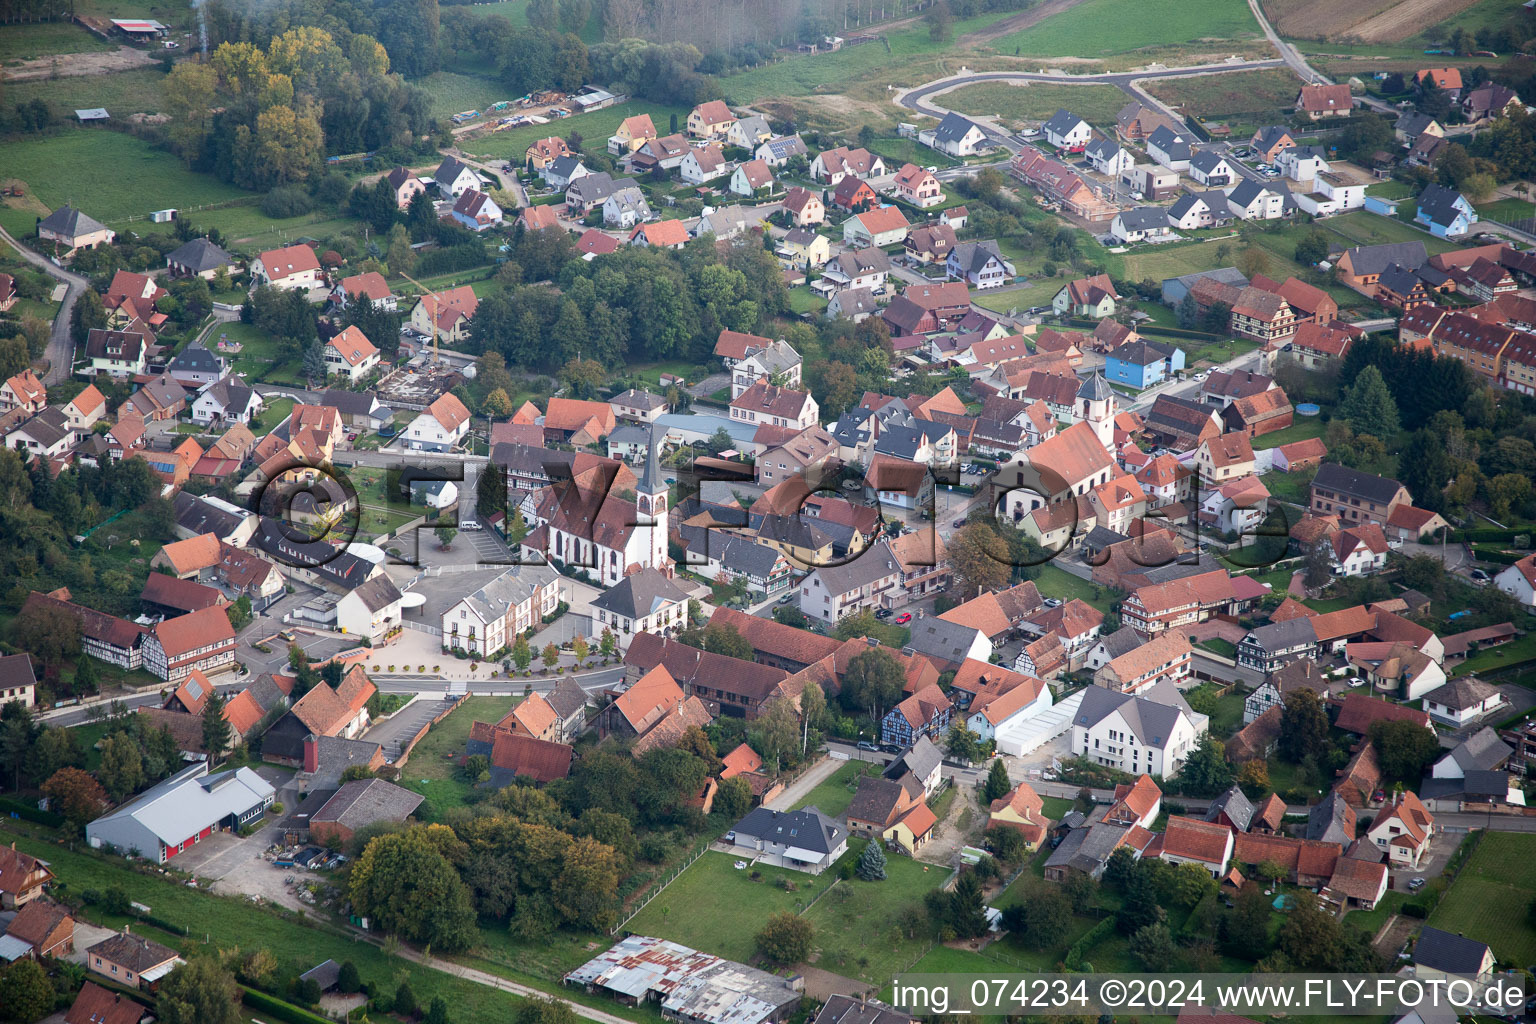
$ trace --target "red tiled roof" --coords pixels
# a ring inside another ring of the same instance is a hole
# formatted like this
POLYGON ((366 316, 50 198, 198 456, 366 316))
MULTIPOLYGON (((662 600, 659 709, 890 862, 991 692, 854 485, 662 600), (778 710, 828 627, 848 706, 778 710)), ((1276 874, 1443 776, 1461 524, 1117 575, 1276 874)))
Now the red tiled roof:
POLYGON ((1419 709, 1378 699, 1362 694, 1347 694, 1342 702, 1334 724, 1341 730, 1359 735, 1366 735, 1375 721, 1408 721, 1430 728, 1429 713, 1419 709))
POLYGON ((723 780, 739 775, 758 771, 763 765, 762 758, 747 744, 743 742, 722 758, 723 767, 719 777, 723 780))
POLYGON ((110 991, 87 980, 64 1017, 66 1024, 137 1024, 150 1013, 148 1008, 125 995, 110 991))
POLYGON ((516 776, 526 776, 543 783, 566 777, 569 773, 572 751, 570 745, 545 741, 498 729, 494 731, 494 737, 490 759, 493 766, 507 771, 516 776))
POLYGON ((153 631, 168 659, 173 660, 196 649, 214 644, 233 642, 235 635, 223 607, 208 607, 174 618, 165 620, 154 627, 153 631))
POLYGON ((1163 853, 1212 864, 1220 863, 1228 848, 1232 833, 1223 826, 1182 816, 1170 816, 1163 837, 1163 853))

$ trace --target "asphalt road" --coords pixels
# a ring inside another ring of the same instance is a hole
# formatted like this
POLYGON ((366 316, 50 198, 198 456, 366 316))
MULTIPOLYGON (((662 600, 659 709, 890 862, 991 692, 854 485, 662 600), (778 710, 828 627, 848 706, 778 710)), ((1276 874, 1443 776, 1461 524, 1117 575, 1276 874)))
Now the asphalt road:
POLYGON ((44 380, 44 384, 58 384, 67 379, 72 369, 74 347, 70 332, 70 318, 75 302, 90 284, 85 277, 63 269, 39 254, 23 246, 1 228, 0 238, 14 249, 27 261, 68 286, 65 297, 60 305, 54 320, 46 352, 50 365, 44 380))

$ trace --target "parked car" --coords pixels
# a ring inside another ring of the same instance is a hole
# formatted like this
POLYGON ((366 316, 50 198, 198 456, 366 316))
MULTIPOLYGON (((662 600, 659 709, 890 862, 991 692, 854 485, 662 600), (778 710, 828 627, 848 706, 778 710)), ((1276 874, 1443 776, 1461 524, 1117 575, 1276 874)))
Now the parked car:
POLYGON ((884 619, 889 618, 893 614, 891 610, 887 608, 879 608, 875 610, 874 614, 877 619, 884 619))
POLYGON ((909 612, 901 612, 894 620, 897 625, 904 625, 910 622, 912 618, 912 614, 909 612))
POLYGON ((879 745, 870 741, 859 740, 856 746, 860 750, 874 752, 879 752, 879 745))
POLYGON ((1352 688, 1357 688, 1364 685, 1365 681, 1362 677, 1356 676, 1351 676, 1348 681, 1348 686, 1352 688))
POLYGON ((1469 574, 1472 579, 1479 582, 1488 582, 1491 578, 1490 574, 1486 571, 1480 568, 1473 568, 1469 574))
POLYGON ((1407 887, 1410 892, 1416 892, 1423 888, 1426 883, 1424 877, 1415 877, 1409 881, 1407 887))
POLYGON ((793 592, 782 595, 776 603, 780 605, 785 605, 794 600, 795 596, 793 592))
POLYGON ((459 528, 464 531, 474 532, 482 529, 481 525, 476 520, 464 520, 459 524, 459 528))
POLYGON ((1049 608, 1054 608, 1059 607, 1062 603, 1061 599, 1051 597, 1044 600, 1044 605, 1049 608))

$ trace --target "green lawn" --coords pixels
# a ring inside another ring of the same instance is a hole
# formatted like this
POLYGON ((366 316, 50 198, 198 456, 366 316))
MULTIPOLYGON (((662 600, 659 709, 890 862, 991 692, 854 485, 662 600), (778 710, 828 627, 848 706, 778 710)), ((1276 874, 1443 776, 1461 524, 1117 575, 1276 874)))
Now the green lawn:
MULTIPOLYGON (((1023 310, 1038 305, 1048 305, 1053 296, 1064 286, 1064 279, 1035 278, 1023 287, 972 293, 972 303, 996 312, 1007 313, 1013 309, 1023 310)), ((1004 242, 1005 255, 1012 255, 1005 252, 1008 247, 1004 242)))
POLYGON ((809 313, 820 313, 826 309, 827 301, 813 292, 807 287, 798 287, 787 290, 788 307, 791 311, 798 314, 809 313))
MULTIPOLYGON (((471 788, 459 775, 457 761, 464 756, 465 747, 473 721, 493 723, 504 717, 521 698, 472 696, 464 699, 459 708, 430 730, 413 751, 402 773, 399 784, 424 796, 438 814, 447 807, 462 805, 471 788)), ((369 662, 370 670, 377 670, 378 665, 389 671, 391 654, 386 648, 369 662)))
POLYGON ((1310 504, 1310 483, 1315 474, 1315 469, 1293 473, 1274 472, 1262 475, 1261 480, 1274 497, 1301 505, 1310 504))
MULTIPOLYGON (((886 158, 889 170, 895 171, 908 162, 922 166, 936 166, 943 167, 956 166, 959 162, 945 154, 922 145, 912 138, 877 138, 868 148, 886 158)), ((949 94, 945 99, 952 99, 955 94, 949 94)))
MULTIPOLYGON (((300 361, 295 359, 281 360, 279 341, 253 325, 236 321, 218 326, 208 338, 210 349, 215 349, 221 338, 241 344, 242 350, 232 358, 232 372, 244 374, 248 380, 272 384, 298 384, 300 361)), ((280 421, 267 415, 263 421, 275 426, 280 421)))
POLYGON ((110 51, 116 47, 80 26, 62 21, 0 26, 0 63, 7 64, 51 55, 110 51))
POLYGON ((1295 74, 1286 69, 1195 76, 1149 83, 1149 91, 1158 98, 1202 119, 1240 122, 1245 125, 1289 120, 1300 84, 1295 74))
POLYGON ((1470 860, 1430 916, 1429 925, 1489 943, 1500 964, 1521 966, 1536 962, 1536 930, 1525 910, 1536 890, 1536 834, 1486 832, 1470 860))
POLYGON ((1048 119, 1059 109, 1064 108, 1096 125, 1112 124, 1117 113, 1126 103, 1127 95, 1112 85, 1066 85, 1035 83, 1019 85, 1003 82, 989 82, 964 87, 945 94, 941 99, 944 106, 967 114, 999 117, 1007 122, 1040 121, 1048 119))
MULTIPOLYGON (((910 77, 917 72, 910 62, 915 58, 938 55, 953 48, 953 42, 932 42, 927 26, 920 25, 884 34, 888 44, 877 41, 829 53, 791 56, 765 66, 720 78, 719 83, 728 101, 733 104, 749 103, 764 97, 787 97, 811 95, 847 83, 869 79, 918 82, 927 79, 910 77)), ((955 39, 986 27, 1014 12, 1003 11, 955 21, 952 27, 955 39)))
MULTIPOLYGON (((804 915, 815 928, 814 942, 820 953, 816 966, 847 977, 856 978, 882 987, 916 960, 929 941, 925 935, 911 940, 897 923, 904 908, 920 904, 924 893, 941 885, 949 873, 944 867, 925 864, 894 854, 887 859, 887 879, 873 883, 856 879, 836 882, 804 915)), ((733 906, 729 900, 715 905, 733 906)))
POLYGON ((516 163, 521 163, 528 146, 538 139, 553 136, 567 137, 573 131, 581 134, 585 146, 604 151, 607 139, 625 118, 649 113, 659 134, 668 134, 671 115, 678 115, 680 131, 689 111, 687 107, 674 107, 643 101, 631 101, 599 111, 578 115, 541 125, 529 125, 464 140, 460 147, 470 155, 486 159, 509 159, 516 163))
POLYGON ((1031 56, 1074 56, 1092 58, 1174 45, 1215 40, 1249 40, 1259 35, 1259 29, 1244 0, 1207 0, 1196 5, 1179 0, 1088 0, 1070 7, 1032 27, 997 39, 992 45, 998 53, 1031 56))
POLYGON ((1235 237, 1208 239, 1200 242, 1155 246, 1127 254, 1123 258, 1127 277, 1136 280, 1150 279, 1160 281, 1172 277, 1230 266, 1243 246, 1241 240, 1235 237))
POLYGON ((1505 198, 1474 207, 1481 218, 1506 223, 1512 223, 1531 218, 1536 215, 1536 204, 1528 200, 1513 198, 1505 198))
MULTIPOLYGON (((133 136, 119 132, 79 131, 7 142, 0 160, 0 176, 18 178, 26 182, 30 193, 52 209, 71 202, 96 219, 119 226, 130 216, 146 216, 149 212, 171 206, 188 211, 195 206, 248 197, 248 193, 213 177, 189 171, 175 156, 133 136)), ((188 214, 199 223, 207 222, 201 215, 188 214)))
POLYGON ((1186 366, 1191 368, 1202 362, 1207 362, 1213 365, 1224 363, 1254 351, 1260 347, 1258 342, 1247 339, 1228 338, 1221 341, 1197 342, 1193 340, 1177 339, 1168 340, 1184 349, 1186 356, 1186 366))
POLYGON ((863 775, 879 775, 881 768, 879 764, 854 759, 843 764, 795 805, 795 809, 813 805, 829 816, 839 818, 844 814, 857 789, 857 780, 863 775))
POLYGON ((1536 632, 1529 632, 1510 642, 1481 650, 1467 658, 1452 670, 1451 675, 1458 676, 1481 672, 1487 673, 1511 664, 1531 659, 1536 656, 1536 632))
MULTIPOLYGON (((138 112, 158 112, 163 104, 162 84, 166 76, 158 68, 101 75, 71 76, 45 80, 30 80, 6 84, 6 103, 24 103, 40 97, 59 113, 72 119, 74 109, 104 107, 114 119, 122 119, 125 115, 138 112)), ((101 132, 99 127, 73 129, 78 131, 101 132)), ((4 29, 0 29, 0 40, 4 40, 4 29)))
POLYGON ((1111 596, 1107 590, 1051 564, 1042 565, 1034 581, 1043 596, 1060 598, 1063 602, 1076 598, 1106 613, 1112 604, 1111 596))
POLYGON ((760 866, 761 879, 753 882, 750 870, 734 869, 735 858, 725 853, 709 852, 701 856, 624 927, 628 932, 670 939, 710 953, 745 962, 754 956, 754 937, 769 914, 782 911, 800 913, 835 880, 835 872, 827 871, 818 876, 786 869, 760 866), (787 880, 796 887, 790 892, 781 887, 781 880, 787 880))
POLYGON ((1257 450, 1272 449, 1301 440, 1322 437, 1327 423, 1322 415, 1304 417, 1299 415, 1293 417, 1293 422, 1291 426, 1264 434, 1253 439, 1252 446, 1257 450))
MULTIPOLYGON (((407 979, 420 1000, 428 1001, 441 995, 463 1019, 506 1019, 520 1003, 509 994, 391 956, 378 947, 252 905, 243 899, 191 889, 177 881, 131 870, 122 861, 34 839, 19 830, 7 830, 6 841, 15 840, 17 848, 47 861, 70 893, 119 886, 134 900, 149 906, 156 917, 187 926, 195 934, 187 939, 135 922, 135 930, 188 955, 236 945, 247 950, 268 949, 278 960, 278 973, 304 971, 326 957, 355 963, 364 981, 392 988, 399 979, 407 979)), ((117 928, 128 921, 90 911, 88 915, 95 923, 117 928)), ((608 1012, 637 1017, 634 1013, 613 1005, 608 1012)))

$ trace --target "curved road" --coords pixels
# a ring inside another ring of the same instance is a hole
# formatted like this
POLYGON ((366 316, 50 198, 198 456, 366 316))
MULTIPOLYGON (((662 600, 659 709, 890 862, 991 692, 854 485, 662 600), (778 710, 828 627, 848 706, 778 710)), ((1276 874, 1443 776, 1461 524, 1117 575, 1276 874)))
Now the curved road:
POLYGON ((67 285, 67 291, 53 322, 52 330, 46 350, 49 368, 44 378, 44 384, 58 384, 68 378, 72 368, 74 346, 70 334, 70 318, 75 302, 88 286, 86 278, 58 266, 39 254, 21 245, 1 227, 0 239, 11 246, 26 260, 67 285))

